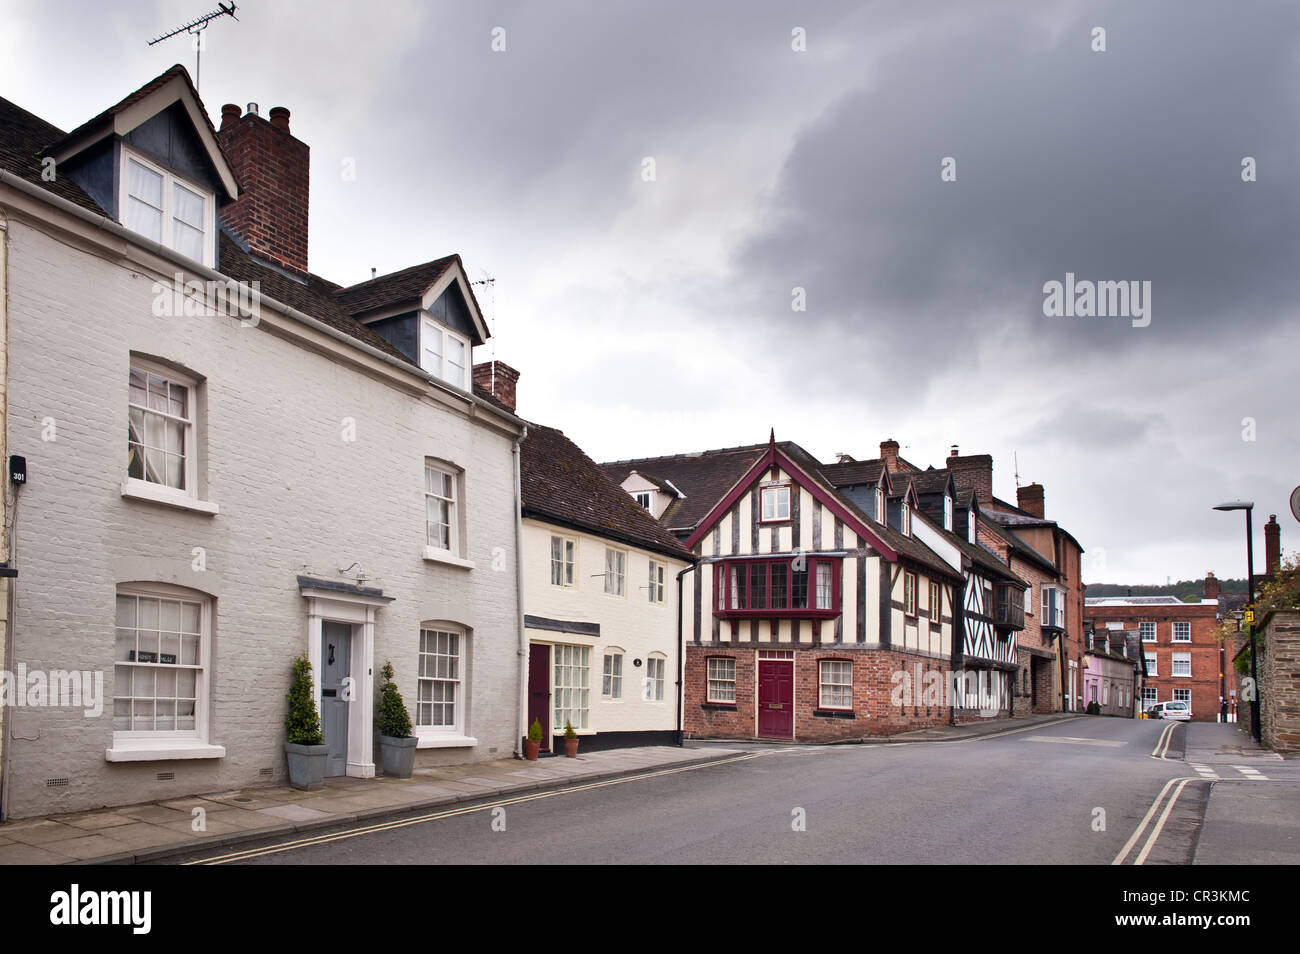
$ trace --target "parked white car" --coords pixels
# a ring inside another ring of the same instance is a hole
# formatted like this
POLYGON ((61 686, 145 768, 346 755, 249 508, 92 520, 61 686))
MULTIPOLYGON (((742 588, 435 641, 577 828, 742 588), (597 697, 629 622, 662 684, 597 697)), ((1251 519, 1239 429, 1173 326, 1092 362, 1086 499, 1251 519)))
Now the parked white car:
POLYGON ((1153 718, 1183 721, 1190 721, 1192 714, 1189 703, 1178 701, 1170 701, 1157 703, 1149 707, 1146 712, 1148 718, 1153 718))

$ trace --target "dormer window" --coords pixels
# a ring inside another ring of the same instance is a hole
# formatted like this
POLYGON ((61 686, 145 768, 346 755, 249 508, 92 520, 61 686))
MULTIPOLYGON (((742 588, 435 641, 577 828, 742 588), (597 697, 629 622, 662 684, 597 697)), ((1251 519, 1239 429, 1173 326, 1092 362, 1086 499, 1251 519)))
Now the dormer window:
POLYGON ((634 495, 637 504, 647 511, 652 512, 652 494, 648 491, 638 492, 634 495))
POLYGON ((976 544, 976 525, 973 510, 968 510, 967 523, 967 532, 968 542, 972 544, 976 544))
POLYGON ((470 345, 468 340, 426 316, 421 323, 421 367, 427 372, 463 390, 469 390, 467 375, 469 365, 470 345))
POLYGON ((905 497, 901 505, 900 530, 905 536, 910 536, 911 516, 911 508, 905 497))
POLYGON ((123 147, 120 206, 123 224, 128 228, 210 268, 214 265, 215 201, 213 194, 123 147))
POLYGON ((875 491, 875 496, 876 518, 882 524, 886 522, 885 507, 885 493, 882 487, 877 487, 875 491))
POLYGON ((943 503, 943 529, 950 532, 953 530, 953 502, 951 496, 945 495, 943 503))

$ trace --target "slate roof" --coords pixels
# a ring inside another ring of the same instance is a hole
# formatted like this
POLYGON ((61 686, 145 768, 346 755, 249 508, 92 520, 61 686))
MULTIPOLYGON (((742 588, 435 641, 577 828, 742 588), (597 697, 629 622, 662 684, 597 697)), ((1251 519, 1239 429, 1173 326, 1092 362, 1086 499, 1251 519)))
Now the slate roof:
POLYGON ((663 526, 677 531, 692 531, 714 506, 767 450, 767 443, 688 454, 610 462, 599 465, 615 484, 621 484, 632 470, 651 481, 669 481, 686 496, 671 502, 659 519, 663 526))
POLYGON ((1170 596, 1134 596, 1132 597, 1103 597, 1085 598, 1085 606, 1143 606, 1172 605, 1183 606, 1200 604, 1188 604, 1176 597, 1170 596))
POLYGON ((942 494, 949 485, 949 474, 947 470, 931 470, 909 474, 913 485, 919 495, 934 494, 942 494))
POLYGON ((1017 556, 1039 566, 1039 568, 1055 576, 1059 576, 1059 572, 1055 566, 1054 562, 1021 539, 1008 528, 999 524, 996 520, 988 519, 980 524, 988 528, 992 533, 1007 544, 1017 556))
POLYGON ((520 450, 521 490, 523 515, 593 533, 689 562, 696 559, 667 528, 636 503, 607 473, 559 430, 531 423, 520 450))

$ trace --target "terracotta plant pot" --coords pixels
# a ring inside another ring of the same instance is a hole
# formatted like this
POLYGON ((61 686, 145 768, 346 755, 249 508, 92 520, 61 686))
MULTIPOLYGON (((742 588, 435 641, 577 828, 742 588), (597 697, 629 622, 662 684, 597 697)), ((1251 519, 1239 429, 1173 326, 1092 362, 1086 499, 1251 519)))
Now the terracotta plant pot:
POLYGON ((540 747, 540 740, 525 739, 525 756, 527 760, 534 761, 538 760, 540 747))
POLYGON ((571 739, 565 738, 565 753, 567 758, 577 758, 579 739, 575 738, 571 739))

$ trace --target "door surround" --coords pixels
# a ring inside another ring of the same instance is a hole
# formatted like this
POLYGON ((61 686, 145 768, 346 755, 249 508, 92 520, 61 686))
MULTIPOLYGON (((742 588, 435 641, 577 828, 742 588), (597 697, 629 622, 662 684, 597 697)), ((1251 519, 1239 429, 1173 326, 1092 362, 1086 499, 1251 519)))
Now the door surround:
POLYGON ((301 595, 307 599, 307 638, 308 656, 313 672, 313 690, 317 711, 321 712, 321 658, 322 622, 326 620, 352 625, 351 656, 351 675, 354 680, 355 691, 349 707, 346 776, 368 778, 375 776, 373 729, 373 670, 375 617, 378 609, 394 601, 377 590, 364 590, 360 587, 299 578, 301 595))

